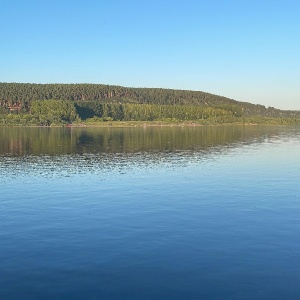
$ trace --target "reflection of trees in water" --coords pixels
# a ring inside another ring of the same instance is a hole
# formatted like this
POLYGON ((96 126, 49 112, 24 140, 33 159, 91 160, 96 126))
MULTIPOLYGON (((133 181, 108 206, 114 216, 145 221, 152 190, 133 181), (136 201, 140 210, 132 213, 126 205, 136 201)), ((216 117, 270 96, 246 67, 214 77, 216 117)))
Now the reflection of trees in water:
POLYGON ((216 147, 229 146, 238 143, 251 143, 275 137, 286 133, 288 131, 284 127, 260 126, 214 126, 192 127, 176 127, 157 127, 135 128, 7 128, 3 127, 0 129, 1 135, 0 154, 5 155, 57 155, 72 154, 95 153, 124 153, 176 151, 189 150, 187 151, 205 150, 216 147))
POLYGON ((77 130, 59 129, 50 129, 42 130, 37 128, 29 129, 13 129, 10 134, 2 135, 4 143, 1 144, 0 168, 1 172, 1 180, 20 176, 24 178, 28 175, 47 177, 68 177, 75 174, 94 174, 99 175, 99 179, 111 176, 117 172, 126 172, 133 168, 154 168, 164 166, 178 169, 194 162, 204 162, 215 158, 220 155, 225 155, 231 151, 230 149, 267 141, 291 135, 295 137, 299 136, 300 128, 252 127, 210 127, 202 128, 140 128, 134 129, 130 128, 124 129, 83 129, 77 130))

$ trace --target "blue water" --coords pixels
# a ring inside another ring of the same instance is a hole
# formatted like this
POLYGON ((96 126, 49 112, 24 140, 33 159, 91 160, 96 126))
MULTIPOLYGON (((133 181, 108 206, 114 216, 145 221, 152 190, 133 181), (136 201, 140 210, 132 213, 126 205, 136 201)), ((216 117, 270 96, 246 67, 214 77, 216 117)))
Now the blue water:
POLYGON ((300 128, 283 128, 271 136, 264 134, 259 138, 217 145, 205 150, 144 151, 131 153, 85 153, 81 155, 69 153, 53 156, 45 155, 1 155, 0 160, 0 299, 230 299, 300 299, 300 287, 300 128))

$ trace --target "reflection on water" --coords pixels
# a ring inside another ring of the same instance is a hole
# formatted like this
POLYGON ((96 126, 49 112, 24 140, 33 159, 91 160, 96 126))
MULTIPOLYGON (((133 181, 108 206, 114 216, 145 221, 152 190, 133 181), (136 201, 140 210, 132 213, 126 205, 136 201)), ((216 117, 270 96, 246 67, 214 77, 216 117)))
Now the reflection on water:
POLYGON ((203 161, 217 156, 220 152, 224 153, 232 149, 247 145, 254 145, 258 143, 274 141, 283 136, 287 137, 297 129, 290 126, 283 131, 283 127, 257 126, 221 126, 181 127, 116 128, 12 128, 4 127, 0 128, 1 135, 0 154, 0 167, 3 175, 17 176, 27 174, 50 177, 65 176, 87 172, 102 175, 113 171, 122 172, 126 169, 138 167, 169 165, 175 168, 180 168, 193 161, 203 161))
MULTIPOLYGON (((122 128, 16 128, 0 127, 1 142, 0 147, 0 156, 7 156, 46 155, 54 156, 67 154, 114 153, 124 153, 178 151, 186 150, 191 151, 199 151, 200 150, 209 151, 210 148, 228 146, 238 144, 252 143, 274 138, 283 134, 282 128, 278 127, 265 126, 214 126, 192 127, 180 127, 170 127, 122 128)), ((288 132, 284 130, 284 135, 288 132)))

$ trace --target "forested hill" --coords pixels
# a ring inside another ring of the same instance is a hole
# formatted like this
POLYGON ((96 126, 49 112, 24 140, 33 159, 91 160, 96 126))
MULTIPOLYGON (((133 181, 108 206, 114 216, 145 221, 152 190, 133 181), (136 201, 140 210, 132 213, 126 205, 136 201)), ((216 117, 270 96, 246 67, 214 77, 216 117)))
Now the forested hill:
POLYGON ((31 101, 36 100, 45 100, 52 99, 67 100, 79 102, 99 101, 105 103, 134 103, 145 104, 168 105, 181 105, 211 107, 225 107, 234 106, 240 111, 243 116, 252 116, 289 117, 299 113, 298 112, 288 111, 283 111, 271 107, 267 108, 262 105, 257 105, 245 102, 236 101, 225 97, 199 91, 178 90, 157 88, 132 88, 119 86, 96 84, 42 84, 20 83, 0 83, 0 106, 5 109, 15 107, 20 111, 26 111, 30 110, 31 101))

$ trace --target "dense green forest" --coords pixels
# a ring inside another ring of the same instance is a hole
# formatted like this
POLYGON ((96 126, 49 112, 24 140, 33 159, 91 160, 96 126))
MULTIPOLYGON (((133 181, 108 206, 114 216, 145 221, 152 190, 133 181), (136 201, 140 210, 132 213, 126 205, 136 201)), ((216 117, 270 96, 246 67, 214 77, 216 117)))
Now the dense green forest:
POLYGON ((34 84, 12 83, 0 83, 0 113, 2 125, 20 124, 27 125, 55 125, 86 121, 87 122, 116 121, 150 121, 159 120, 196 121, 204 123, 224 123, 243 122, 276 123, 285 124, 299 122, 300 118, 300 112, 294 111, 285 111, 270 107, 237 101, 224 97, 198 91, 193 91, 151 88, 130 88, 118 86, 95 84, 34 84))

